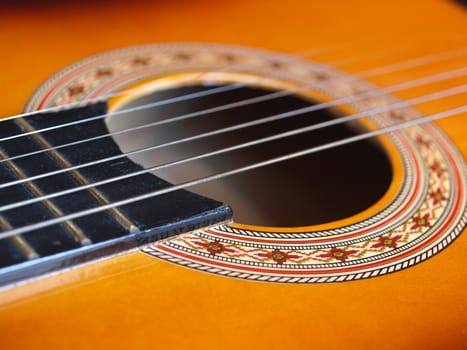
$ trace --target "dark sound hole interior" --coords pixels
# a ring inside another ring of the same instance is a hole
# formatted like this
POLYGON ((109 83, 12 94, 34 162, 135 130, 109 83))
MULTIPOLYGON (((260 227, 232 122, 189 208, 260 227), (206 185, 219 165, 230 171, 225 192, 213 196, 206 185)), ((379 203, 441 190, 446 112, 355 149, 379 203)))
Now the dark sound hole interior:
MULTIPOLYGON (((194 187, 190 190, 227 203, 233 208, 235 221, 255 225, 278 226, 299 226, 323 223, 348 217, 360 212, 375 203, 388 189, 392 176, 391 166, 387 156, 377 140, 371 139, 301 157, 194 187)), ((226 171, 348 137, 364 131, 361 125, 353 123, 334 126, 191 162, 171 167, 154 173, 174 184, 226 171)), ((214 113, 210 113, 180 121, 155 126, 116 136, 116 141, 125 152, 200 134, 307 106, 313 103, 297 96, 289 96, 214 113)), ((319 110, 265 124, 246 128, 135 155, 131 158, 145 168, 205 153, 339 117, 335 110, 319 110)), ((157 107, 126 115, 112 117, 108 122, 111 131, 154 122, 270 93, 270 90, 255 88, 243 88, 157 107)), ((219 85, 195 85, 156 92, 133 101, 122 108, 127 108, 214 88, 219 85)))

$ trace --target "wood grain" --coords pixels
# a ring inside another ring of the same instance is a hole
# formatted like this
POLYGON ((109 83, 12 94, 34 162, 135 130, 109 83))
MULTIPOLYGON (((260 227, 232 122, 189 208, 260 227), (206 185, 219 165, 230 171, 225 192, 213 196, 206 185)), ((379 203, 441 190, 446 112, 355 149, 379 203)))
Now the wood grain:
MULTIPOLYGON (((133 252, 0 292, 0 347, 6 349, 71 348, 158 348, 181 349, 237 348, 412 349, 463 349, 467 343, 467 256, 467 236, 463 235, 448 249, 426 262, 404 271, 378 278, 342 284, 314 285, 289 285, 256 283, 219 277, 182 268, 133 252)), ((0 115, 6 116, 20 112, 29 96, 40 83, 56 71, 78 59, 113 48, 154 42, 189 41, 232 43, 295 53, 306 48, 339 47, 314 56, 317 61, 337 61, 406 46, 407 51, 346 64, 343 69, 354 72, 424 55, 461 47, 466 44, 466 13, 461 6, 449 1, 337 1, 289 0, 285 2, 258 0, 202 0, 135 1, 25 2, 0 5, 1 81, 0 88, 2 99, 0 115)), ((464 56, 441 63, 373 78, 373 82, 386 85, 457 67, 466 62, 464 56)), ((467 156, 467 131, 464 118, 454 117, 438 123, 467 156)), ((420 106, 424 113, 466 102, 459 97, 420 106)), ((398 94, 405 98, 443 88, 443 83, 398 94)))

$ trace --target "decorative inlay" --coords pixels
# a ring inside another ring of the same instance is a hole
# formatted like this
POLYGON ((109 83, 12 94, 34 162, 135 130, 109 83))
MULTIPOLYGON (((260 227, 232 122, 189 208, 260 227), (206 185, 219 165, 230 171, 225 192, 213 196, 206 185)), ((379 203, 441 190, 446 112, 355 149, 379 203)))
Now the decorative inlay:
MULTIPOLYGON (((378 213, 357 223, 327 230, 289 233, 245 230, 225 225, 182 235, 164 242, 152 244, 142 249, 144 253, 187 267, 226 276, 254 280, 290 283, 317 283, 352 280, 371 277, 396 271, 423 261, 442 250, 461 233, 466 222, 466 176, 464 160, 434 125, 422 125, 391 133, 389 137, 400 154, 403 164, 404 179, 398 193, 390 203, 378 213)), ((374 89, 373 85, 350 76, 324 65, 291 56, 233 46, 193 44, 171 44, 129 48, 98 55, 79 62, 60 72, 43 84, 29 102, 26 109, 31 110, 58 105, 117 91, 148 78, 179 71, 238 71, 289 80, 302 86, 311 86, 335 99, 374 89)), ((415 109, 409 107, 381 113, 371 118, 376 125, 385 126, 421 116, 415 109)), ((351 106, 358 112, 398 102, 394 96, 383 94, 352 101, 351 106)))

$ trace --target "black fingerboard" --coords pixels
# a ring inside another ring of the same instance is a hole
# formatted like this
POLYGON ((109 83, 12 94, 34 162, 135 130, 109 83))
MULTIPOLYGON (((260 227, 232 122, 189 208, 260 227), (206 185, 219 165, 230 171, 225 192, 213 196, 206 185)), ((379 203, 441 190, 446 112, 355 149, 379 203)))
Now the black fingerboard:
MULTIPOLYGON (((126 250, 175 235, 228 220, 232 214, 229 206, 182 189, 162 195, 143 200, 19 235, 0 240, 0 286, 126 250)), ((13 181, 55 171, 122 154, 118 146, 110 136, 92 141, 9 160, 9 158, 109 133, 103 117, 89 121, 0 142, 0 155, 3 160, 0 164, 0 183, 4 184, 13 181)), ((151 174, 147 173, 21 207, 0 212, 0 227, 2 232, 61 216, 112 203, 165 188, 171 184, 151 174)), ((140 166, 123 156, 117 159, 53 175, 0 189, 0 206, 70 189, 142 170, 140 166)), ((12 119, 0 122, 0 138, 52 127, 106 114, 108 109, 104 102, 80 108, 50 113, 43 113, 23 118, 12 119)))

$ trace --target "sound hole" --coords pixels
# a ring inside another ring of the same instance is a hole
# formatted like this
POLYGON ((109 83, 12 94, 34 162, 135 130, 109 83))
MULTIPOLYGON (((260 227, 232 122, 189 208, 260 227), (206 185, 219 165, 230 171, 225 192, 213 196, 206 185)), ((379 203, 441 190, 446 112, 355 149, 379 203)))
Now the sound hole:
MULTIPOLYGON (((324 223, 354 215, 369 207, 382 197, 389 187, 392 177, 390 162, 380 143, 375 138, 301 157, 193 187, 188 190, 225 202, 233 208, 235 221, 255 225, 290 227, 324 223)), ((191 162, 156 171, 155 174, 173 183, 178 183, 222 172, 352 136, 365 130, 360 124, 353 123, 334 126, 191 162)), ((203 115, 181 121, 164 124, 116 136, 116 141, 125 152, 168 142, 312 105, 312 102, 296 96, 289 96, 263 102, 203 115)), ((146 168, 205 153, 340 117, 336 111, 325 109, 243 129, 138 154, 129 158, 146 168)), ((109 118, 108 123, 111 132, 135 126, 154 122, 270 93, 272 91, 256 88, 242 88, 231 91, 148 109, 127 115, 121 115, 109 118)), ((121 108, 127 108, 214 88, 218 85, 193 85, 153 93, 132 101, 121 108)))

